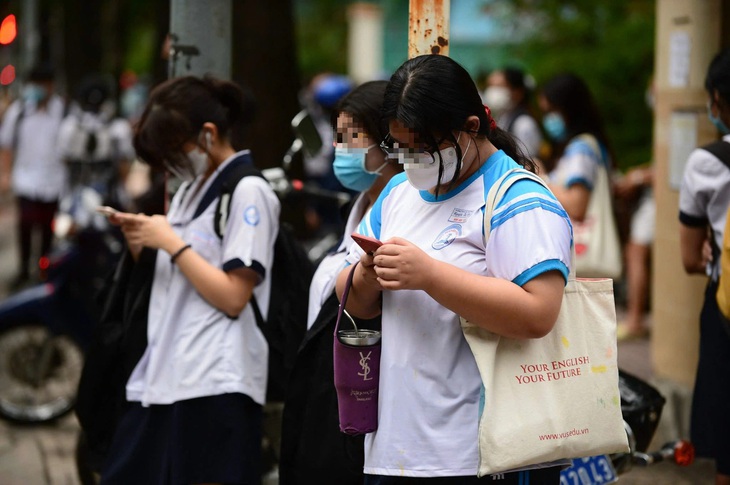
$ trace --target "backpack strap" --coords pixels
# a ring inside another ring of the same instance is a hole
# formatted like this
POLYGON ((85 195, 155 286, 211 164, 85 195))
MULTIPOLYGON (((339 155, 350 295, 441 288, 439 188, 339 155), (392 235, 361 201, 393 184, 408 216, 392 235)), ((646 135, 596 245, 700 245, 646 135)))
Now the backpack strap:
POLYGON ((717 141, 701 147, 700 148, 710 153, 720 160, 724 164, 730 169, 730 144, 722 140, 717 141))
POLYGON ((255 167, 250 152, 246 151, 227 164, 212 182, 203 196, 200 201, 193 216, 194 219, 201 215, 211 203, 218 200, 214 223, 214 229, 219 238, 223 237, 228 217, 232 195, 239 181, 246 176, 252 175, 264 177, 255 167))

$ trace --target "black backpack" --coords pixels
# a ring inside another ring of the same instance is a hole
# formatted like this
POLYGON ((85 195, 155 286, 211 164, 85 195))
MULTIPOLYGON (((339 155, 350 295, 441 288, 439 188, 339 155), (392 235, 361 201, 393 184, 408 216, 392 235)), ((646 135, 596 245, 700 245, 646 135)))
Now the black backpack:
MULTIPOLYGON (((285 223, 281 223, 274 245, 274 255, 271 273, 271 292, 268 314, 265 316, 253 295, 251 301, 256 320, 269 345, 269 361, 268 370, 267 401, 283 401, 286 393, 289 377, 293 368, 299 346, 306 332, 309 291, 309 287, 314 271, 314 267, 301 243, 295 237, 293 228, 285 223)), ((214 180, 199 204, 194 217, 200 214, 216 199, 218 200, 214 220, 214 228, 217 235, 222 238, 226 227, 233 192, 241 179, 248 176, 256 176, 264 178, 261 172, 255 168, 249 155, 245 154, 231 161, 214 180)))

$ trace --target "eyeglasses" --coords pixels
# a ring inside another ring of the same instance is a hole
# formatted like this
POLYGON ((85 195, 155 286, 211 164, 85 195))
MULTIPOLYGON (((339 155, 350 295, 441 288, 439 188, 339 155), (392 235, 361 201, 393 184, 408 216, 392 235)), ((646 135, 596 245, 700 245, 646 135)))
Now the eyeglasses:
MULTIPOLYGON (((435 159, 434 155, 438 150, 438 148, 431 148, 426 146, 414 147, 409 147, 403 146, 388 133, 380 144, 380 149, 385 153, 386 158, 393 159, 399 158, 399 155, 410 156, 416 155, 422 153, 428 153, 435 159)), ((437 147, 444 143, 445 137, 436 143, 437 147)))

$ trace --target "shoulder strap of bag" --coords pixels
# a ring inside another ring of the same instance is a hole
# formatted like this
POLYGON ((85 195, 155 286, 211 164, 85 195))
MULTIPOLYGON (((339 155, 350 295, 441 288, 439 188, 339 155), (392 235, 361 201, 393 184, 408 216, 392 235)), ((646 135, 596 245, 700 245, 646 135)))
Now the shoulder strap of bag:
POLYGON ((717 141, 701 147, 700 148, 710 153, 716 157, 724 164, 730 168, 730 144, 722 140, 717 141))
POLYGON ((345 309, 346 303, 352 283, 353 278, 356 268, 359 263, 359 260, 352 267, 348 275, 338 310, 337 318, 333 334, 336 339, 337 337, 340 323, 343 313, 347 315, 349 319, 350 318, 345 309))
MULTIPOLYGON (((493 211, 505 194, 513 184, 520 180, 526 179, 530 179, 542 185, 548 192, 552 194, 552 192, 547 185, 544 180, 537 175, 522 168, 514 168, 503 174, 491 187, 487 195, 484 213, 484 234, 485 246, 491 231, 491 220, 493 211)), ((576 278, 575 269, 575 248, 571 244, 571 264, 569 270, 569 280, 573 280, 576 278)))

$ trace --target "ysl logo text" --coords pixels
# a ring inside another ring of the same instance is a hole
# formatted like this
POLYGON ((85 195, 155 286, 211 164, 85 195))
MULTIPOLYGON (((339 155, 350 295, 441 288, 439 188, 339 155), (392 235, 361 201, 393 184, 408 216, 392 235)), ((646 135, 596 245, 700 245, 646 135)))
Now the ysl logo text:
POLYGON ((359 364, 361 365, 362 371, 357 374, 360 376, 362 376, 364 381, 372 380, 372 377, 368 377, 371 371, 368 362, 370 359, 371 351, 366 354, 368 355, 363 355, 363 352, 360 352, 360 358, 359 364))

